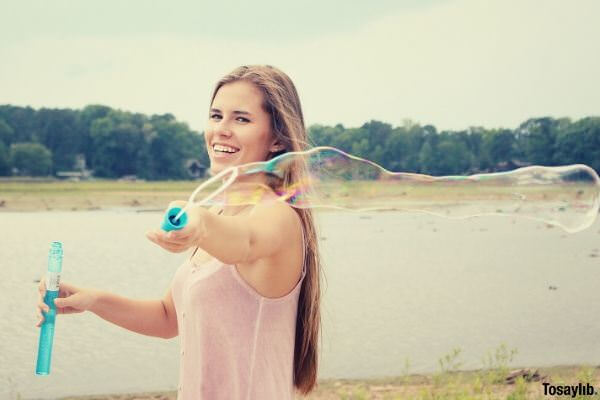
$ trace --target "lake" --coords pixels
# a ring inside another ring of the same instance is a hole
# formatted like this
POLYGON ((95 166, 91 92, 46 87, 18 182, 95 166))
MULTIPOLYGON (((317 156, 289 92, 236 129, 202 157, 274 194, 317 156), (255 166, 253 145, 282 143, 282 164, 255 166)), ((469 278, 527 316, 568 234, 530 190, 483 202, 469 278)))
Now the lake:
MULTIPOLYGON (((544 366, 578 364, 597 364, 600 360, 600 290, 600 223, 573 235, 543 223, 509 217, 482 217, 458 221, 423 215, 394 212, 366 213, 325 212, 316 214, 325 275, 323 305, 323 337, 320 378, 364 378, 437 371, 439 359, 456 348, 462 349, 460 360, 464 369, 481 368, 483 356, 503 343, 518 350, 513 366, 544 366)), ((137 298, 160 298, 165 294, 174 273, 186 255, 168 253, 147 240, 143 233, 161 224, 161 213, 138 213, 126 210, 82 212, 0 213, 3 230, 0 235, 3 274, 0 285, 5 298, 0 302, 2 342, 0 349, 0 398, 50 398, 71 395, 168 390, 175 390, 178 379, 178 341, 140 336, 109 324, 90 313, 59 316, 56 328, 51 375, 44 378, 34 374, 39 332, 36 324, 37 281, 45 272, 50 241, 57 240, 64 242, 63 280, 79 286, 94 287, 137 298)))

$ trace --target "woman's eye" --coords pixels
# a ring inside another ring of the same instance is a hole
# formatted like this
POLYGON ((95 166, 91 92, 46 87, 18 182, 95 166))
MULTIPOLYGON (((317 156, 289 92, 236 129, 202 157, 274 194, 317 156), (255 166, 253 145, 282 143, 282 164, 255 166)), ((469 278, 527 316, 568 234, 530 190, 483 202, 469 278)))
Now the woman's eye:
MULTIPOLYGON (((235 120, 246 123, 251 121, 243 117, 239 117, 235 120)), ((211 117, 209 118, 213 119, 217 118, 221 118, 223 117, 219 114, 213 114, 209 116, 211 117)))

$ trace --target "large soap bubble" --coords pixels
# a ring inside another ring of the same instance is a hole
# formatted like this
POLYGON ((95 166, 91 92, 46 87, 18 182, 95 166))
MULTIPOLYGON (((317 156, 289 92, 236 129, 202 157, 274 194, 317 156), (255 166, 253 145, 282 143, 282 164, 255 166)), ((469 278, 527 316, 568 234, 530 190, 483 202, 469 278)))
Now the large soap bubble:
POLYGON ((463 218, 492 215, 514 216, 527 218, 558 226, 569 232, 581 231, 593 224, 598 213, 600 198, 600 180, 594 169, 582 164, 556 167, 531 166, 507 172, 458 176, 437 177, 413 173, 391 172, 372 162, 331 147, 316 147, 302 152, 288 152, 268 161, 252 163, 228 168, 204 182, 194 191, 187 206, 195 205, 234 205, 255 204, 266 201, 285 201, 296 208, 326 208, 357 211, 384 210, 399 210, 409 212, 421 212, 449 218, 463 218))

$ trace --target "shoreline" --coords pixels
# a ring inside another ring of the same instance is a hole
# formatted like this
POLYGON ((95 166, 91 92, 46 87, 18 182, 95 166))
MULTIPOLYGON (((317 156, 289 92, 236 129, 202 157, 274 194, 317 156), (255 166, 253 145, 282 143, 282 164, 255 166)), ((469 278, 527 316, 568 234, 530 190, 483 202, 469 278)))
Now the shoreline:
MULTIPOLYGON (((447 371, 429 374, 415 374, 386 378, 356 379, 321 379, 316 389, 308 396, 295 395, 297 400, 303 399, 318 400, 341 399, 441 399, 449 398, 458 399, 504 399, 509 397, 513 399, 542 399, 549 398, 549 394, 544 395, 544 381, 549 385, 564 385, 591 384, 600 393, 600 366, 595 367, 579 365, 575 366, 560 366, 541 368, 514 368, 500 367, 492 369, 468 371, 447 371), (509 384, 506 377, 511 378, 509 384)), ((154 392, 124 393, 61 397, 60 400, 176 400, 176 391, 159 391, 154 392)), ((588 398, 598 398, 597 394, 588 398)))
MULTIPOLYGON (((89 211, 119 209, 142 212, 147 211, 165 210, 172 201, 179 200, 187 201, 190 195, 202 181, 135 181, 103 180, 73 182, 69 181, 17 181, 0 181, 0 212, 49 211, 89 211)), ((379 210, 384 210, 387 204, 390 210, 408 207, 435 206, 436 211, 447 214, 450 207, 463 206, 466 198, 471 202, 486 204, 490 210, 502 212, 502 206, 515 205, 514 193, 510 193, 509 187, 486 187, 486 193, 479 192, 477 187, 441 187, 409 186, 393 187, 378 191, 377 198, 381 201, 379 210)), ((364 183, 359 182, 348 188, 340 189, 335 186, 327 186, 328 195, 341 199, 345 203, 357 193, 371 193, 364 183)), ((557 201, 551 193, 541 192, 539 188, 522 188, 521 191, 528 190, 528 200, 534 202, 538 201, 547 202, 557 201)), ((372 195, 367 194, 363 200, 368 202, 372 195)))

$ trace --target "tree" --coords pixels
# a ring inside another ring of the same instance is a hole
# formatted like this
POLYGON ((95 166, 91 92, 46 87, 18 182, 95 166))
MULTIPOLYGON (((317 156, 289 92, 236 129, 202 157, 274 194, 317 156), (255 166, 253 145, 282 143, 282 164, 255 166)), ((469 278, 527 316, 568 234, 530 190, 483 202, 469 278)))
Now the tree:
POLYGON ((600 117, 588 117, 580 120, 562 129, 557 133, 556 146, 556 151, 554 155, 554 160, 555 164, 560 165, 581 163, 589 165, 597 171, 600 171, 600 117))
POLYGON ((39 123, 39 141, 51 151, 53 155, 53 165, 55 172, 72 169, 74 165, 76 155, 79 153, 82 146, 82 138, 77 128, 77 113, 68 109, 48 109, 42 108, 37 112, 37 116, 39 123))
POLYGON ((514 134, 509 130, 504 129, 499 131, 491 132, 485 138, 484 146, 487 153, 493 166, 497 165, 500 162, 509 161, 515 157, 516 151, 516 140, 514 134))
POLYGON ((105 117, 94 120, 91 127, 90 132, 95 151, 93 155, 92 166, 96 175, 101 177, 116 178, 126 175, 137 174, 138 160, 139 155, 147 144, 145 140, 141 124, 143 120, 138 116, 123 112, 113 110, 105 117))
POLYGON ((548 117, 536 118, 530 119, 519 126, 517 130, 517 137, 526 160, 532 163, 540 165, 555 165, 554 160, 554 156, 556 136, 556 121, 548 117))
POLYGON ((177 122, 173 116, 169 114, 160 116, 152 116, 149 127, 151 131, 148 142, 148 153, 143 156, 143 165, 139 166, 138 170, 151 179, 186 179, 190 177, 185 165, 187 160, 192 159, 199 160, 201 164, 208 165, 208 158, 201 135, 192 134, 186 124, 177 122))
POLYGON ((11 146, 10 154, 12 166, 17 169, 19 175, 24 176, 46 176, 51 173, 52 165, 52 152, 40 143, 16 143, 11 146))
POLYGON ((4 119, 0 118, 0 142, 4 143, 7 147, 8 146, 12 143, 14 135, 14 130, 8 125, 4 119))
POLYGON ((10 154, 8 149, 6 145, 1 141, 0 142, 0 176, 7 176, 11 175, 11 171, 10 154))

